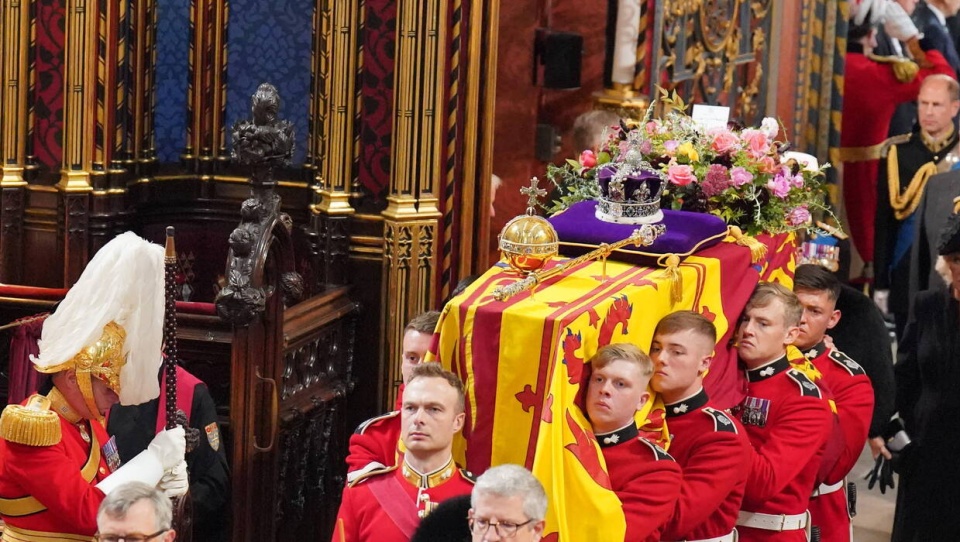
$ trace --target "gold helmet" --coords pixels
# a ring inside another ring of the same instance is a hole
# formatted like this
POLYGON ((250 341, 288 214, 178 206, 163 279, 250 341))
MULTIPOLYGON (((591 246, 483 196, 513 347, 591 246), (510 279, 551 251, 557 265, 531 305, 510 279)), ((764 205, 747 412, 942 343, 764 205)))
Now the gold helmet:
POLYGON ((140 404, 159 396, 158 372, 162 361, 161 349, 162 345, 164 298, 164 248, 128 232, 116 237, 99 250, 54 313, 44 323, 39 348, 39 354, 31 359, 40 373, 55 373, 72 369, 76 372, 78 386, 92 415, 100 415, 93 393, 92 377, 97 377, 119 396, 121 403, 127 405, 140 404))

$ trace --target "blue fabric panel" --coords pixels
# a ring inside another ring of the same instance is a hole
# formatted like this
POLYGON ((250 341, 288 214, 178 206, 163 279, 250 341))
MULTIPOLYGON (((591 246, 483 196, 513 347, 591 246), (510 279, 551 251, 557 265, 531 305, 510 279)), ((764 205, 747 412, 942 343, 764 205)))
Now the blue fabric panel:
POLYGON ((156 73, 156 108, 154 117, 155 139, 158 160, 162 163, 177 162, 184 148, 186 140, 186 122, 188 63, 190 28, 190 0, 157 0, 156 73))

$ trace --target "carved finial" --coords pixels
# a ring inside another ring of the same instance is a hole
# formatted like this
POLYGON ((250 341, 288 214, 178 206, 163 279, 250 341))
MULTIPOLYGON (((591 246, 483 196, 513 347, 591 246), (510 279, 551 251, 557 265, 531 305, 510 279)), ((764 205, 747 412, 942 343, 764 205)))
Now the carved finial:
POLYGON ((531 178, 530 187, 525 187, 520 189, 521 194, 527 196, 527 208, 526 212, 528 215, 532 215, 536 214, 536 208, 539 203, 539 198, 547 195, 547 191, 544 189, 538 188, 539 179, 535 176, 531 178))

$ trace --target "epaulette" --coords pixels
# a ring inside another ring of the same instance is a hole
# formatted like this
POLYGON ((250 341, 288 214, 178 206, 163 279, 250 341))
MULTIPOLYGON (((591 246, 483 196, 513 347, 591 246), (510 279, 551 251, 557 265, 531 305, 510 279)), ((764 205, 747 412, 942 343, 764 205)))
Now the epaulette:
POLYGON ((49 446, 59 443, 62 437, 60 421, 58 415, 50 409, 50 400, 43 395, 35 394, 30 397, 25 405, 7 405, 0 415, 0 437, 9 442, 31 446, 49 446))
POLYGON ((802 372, 796 369, 792 369, 786 372, 788 376, 797 383, 803 396, 820 398, 822 399, 821 391, 817 385, 812 381, 802 372))
POLYGON ((353 434, 363 434, 368 427, 376 422, 396 417, 401 413, 398 411, 393 411, 377 416, 371 418, 359 424, 353 434))
POLYGON ((470 471, 460 467, 459 471, 462 478, 472 484, 475 484, 476 480, 476 476, 470 471))
POLYGON ((728 415, 721 411, 708 407, 706 407, 701 410, 712 419, 714 423, 714 432, 728 432, 737 434, 738 430, 735 423, 730 419, 728 415))
POLYGON ((359 476, 351 482, 349 482, 348 487, 353 487, 373 477, 391 472, 397 469, 399 467, 395 465, 394 466, 377 469, 364 473, 359 476))
POLYGON ((907 133, 890 137, 884 141, 881 145, 880 153, 882 157, 886 157, 889 151, 890 147, 908 142, 913 134, 911 133, 907 133))
POLYGON ((637 439, 637 440, 649 447, 653 451, 655 460, 665 460, 674 461, 674 459, 671 455, 658 445, 641 437, 637 439))
POLYGON ((848 372, 853 376, 865 375, 866 373, 858 363, 844 353, 838 350, 832 350, 828 355, 829 358, 848 372))

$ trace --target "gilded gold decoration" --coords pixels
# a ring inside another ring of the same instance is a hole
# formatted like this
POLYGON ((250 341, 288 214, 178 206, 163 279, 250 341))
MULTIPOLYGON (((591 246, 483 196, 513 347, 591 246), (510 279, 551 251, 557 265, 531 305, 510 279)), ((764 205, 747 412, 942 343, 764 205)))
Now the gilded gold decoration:
POLYGON ((529 187, 522 188, 520 192, 528 197, 528 204, 525 215, 517 216, 506 223, 498 238, 501 254, 513 270, 519 273, 526 273, 539 270, 553 257, 557 255, 559 238, 553 226, 545 219, 535 214, 539 198, 547 195, 547 191, 538 187, 539 179, 533 176, 529 187))
POLYGON ((36 394, 30 397, 26 405, 7 405, 0 416, 0 437, 10 442, 32 446, 51 446, 61 441, 61 429, 59 419, 56 413, 50 410, 50 400, 44 396, 36 394))
POLYGON ((26 157, 27 125, 28 65, 26 61, 29 44, 29 35, 31 3, 24 1, 19 2, 4 2, 0 7, 0 58, 5 59, 0 65, 3 87, 0 93, 0 143, 2 179, 2 187, 16 187, 25 185, 23 177, 26 157))
POLYGON ((613 251, 631 244, 638 246, 649 246, 667 230, 663 224, 645 224, 635 230, 630 237, 611 244, 603 244, 594 250, 549 269, 530 273, 525 278, 510 285, 496 288, 492 294, 497 300, 502 301, 534 287, 546 279, 564 272, 585 262, 600 259, 606 259, 613 251))

